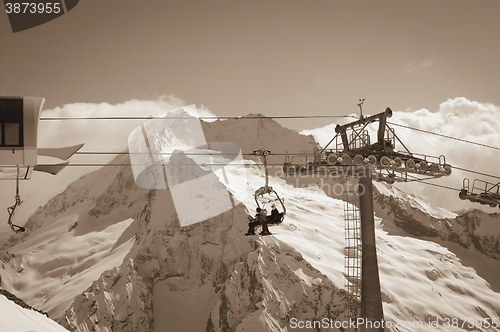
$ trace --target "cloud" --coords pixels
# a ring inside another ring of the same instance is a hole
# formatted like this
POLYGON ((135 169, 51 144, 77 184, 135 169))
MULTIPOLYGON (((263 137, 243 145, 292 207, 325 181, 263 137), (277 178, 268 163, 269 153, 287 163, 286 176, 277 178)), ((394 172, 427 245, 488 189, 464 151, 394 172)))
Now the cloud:
MULTIPOLYGON (((84 150, 91 151, 122 151, 126 149, 128 134, 139 124, 146 120, 59 120, 57 121, 41 121, 39 127, 39 147, 48 147, 63 146, 81 143, 85 143, 84 150)), ((183 100, 170 96, 164 96, 156 100, 132 100, 114 105, 106 103, 81 103, 69 104, 42 112, 42 117, 67 117, 72 118, 81 117, 156 116, 173 110, 186 104, 183 100)))
POLYGON ((335 133, 335 128, 337 124, 329 124, 327 126, 315 129, 309 130, 304 130, 300 132, 300 134, 305 135, 313 135, 316 141, 323 147, 335 136, 336 132, 335 133))
POLYGON ((436 64, 436 59, 434 53, 427 58, 417 62, 412 61, 405 65, 403 69, 403 73, 407 74, 411 74, 431 67, 436 64))
MULTIPOLYGON (((403 112, 395 112, 389 122, 403 125, 444 135, 500 148, 500 121, 497 116, 500 112, 500 108, 496 105, 471 101, 464 97, 459 97, 440 103, 438 111, 434 112, 425 109, 403 112)), ((420 153, 433 156, 445 156, 446 162, 454 166, 493 175, 500 176, 497 165, 500 164, 500 151, 404 128, 396 126, 391 126, 404 144, 413 153, 420 153)), ((406 191, 420 195, 427 201, 442 205, 452 210, 457 210, 464 207, 470 207, 481 208, 481 205, 469 203, 458 199, 458 192, 412 183, 398 185, 406 191)), ((429 181, 438 184, 461 189, 463 177, 470 178, 471 182, 476 178, 495 183, 500 180, 493 178, 456 170, 454 170, 451 176, 429 181)), ((312 134, 323 147, 335 135, 334 124, 326 127, 300 132, 304 134, 312 134)), ((371 126, 372 142, 375 138, 376 126, 371 126)), ((396 150, 405 150, 398 141, 396 145, 396 150)), ((498 208, 493 211, 498 212, 498 208)))
MULTIPOLYGON (((316 141, 324 148, 329 142, 336 134, 335 129, 338 123, 333 123, 335 124, 330 124, 324 127, 308 130, 302 130, 299 134, 306 135, 313 135, 316 141)), ((354 121, 359 118, 359 114, 352 114, 348 117, 340 119, 338 124, 343 124, 348 123, 354 121)), ((331 148, 331 146, 328 147, 331 148)))
MULTIPOLYGON (((438 111, 434 113, 424 109, 411 112, 397 112, 390 121, 407 125, 413 127, 463 139, 485 144, 500 146, 500 121, 498 118, 499 107, 491 104, 480 103, 476 101, 471 101, 463 97, 458 97, 446 101, 440 104, 438 111)), ((468 150, 474 146, 467 146, 468 150)))
POLYGON ((313 86, 318 87, 316 86, 321 86, 327 84, 327 79, 325 74, 321 74, 317 75, 314 81, 313 86))

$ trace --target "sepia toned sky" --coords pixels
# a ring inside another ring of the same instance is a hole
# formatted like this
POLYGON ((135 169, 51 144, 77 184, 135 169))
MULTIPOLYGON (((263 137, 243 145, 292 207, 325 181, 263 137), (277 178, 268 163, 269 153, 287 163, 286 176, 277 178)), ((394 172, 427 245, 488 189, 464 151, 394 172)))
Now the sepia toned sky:
MULTIPOLYGON (((463 97, 480 102, 500 105, 500 41, 499 1, 469 1, 453 0, 431 1, 293 1, 232 1, 86 0, 80 2, 72 11, 46 24, 14 34, 10 30, 6 14, 0 12, 0 95, 32 95, 46 97, 45 109, 80 102, 117 104, 132 99, 154 99, 164 95, 177 97, 191 104, 203 105, 218 115, 241 115, 260 112, 266 115, 347 114, 359 111, 356 106, 359 98, 365 98, 366 113, 378 113, 389 107, 396 111, 426 109, 437 112, 440 104, 450 98, 463 97)), ((319 121, 282 120, 281 123, 295 129, 310 129, 318 127, 319 121)))

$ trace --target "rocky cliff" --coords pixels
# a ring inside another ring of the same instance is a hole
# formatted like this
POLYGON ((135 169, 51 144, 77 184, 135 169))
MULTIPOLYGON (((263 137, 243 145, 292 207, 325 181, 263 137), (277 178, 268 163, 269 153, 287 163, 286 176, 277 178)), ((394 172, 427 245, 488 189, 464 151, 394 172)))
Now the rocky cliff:
POLYGON ((384 183, 379 183, 374 194, 374 201, 378 209, 379 215, 384 217, 384 225, 392 224, 409 235, 429 239, 437 239, 457 244, 465 249, 474 248, 488 257, 500 260, 500 232, 498 228, 500 224, 500 215, 496 213, 487 213, 478 209, 462 211, 458 214, 448 212, 435 206, 435 210, 429 210, 429 204, 425 204, 418 198, 396 189, 384 183))

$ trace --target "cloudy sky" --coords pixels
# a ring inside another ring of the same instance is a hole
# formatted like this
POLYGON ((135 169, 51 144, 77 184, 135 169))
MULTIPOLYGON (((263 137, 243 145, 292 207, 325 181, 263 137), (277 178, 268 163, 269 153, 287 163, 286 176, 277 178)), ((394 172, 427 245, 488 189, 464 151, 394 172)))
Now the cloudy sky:
MULTIPOLYGON (((237 115, 260 112, 267 115, 344 114, 357 111, 356 104, 359 97, 366 98, 366 108, 375 113, 390 107, 396 111, 427 109, 434 113, 446 99, 462 96, 475 101, 500 105, 500 96, 497 89, 500 84, 499 2, 450 0, 434 1, 293 1, 189 1, 85 0, 60 18, 26 31, 12 34, 5 14, 0 14, 0 34, 1 56, 0 95, 35 95, 47 98, 46 109, 77 102, 117 104, 132 99, 154 99, 164 95, 172 95, 190 104, 205 105, 218 115, 237 115)), ((289 127, 313 129, 318 123, 289 120, 289 127)))
MULTIPOLYGON (((356 105, 359 98, 365 98, 364 112, 374 114, 390 107, 396 112, 393 121, 445 134, 500 146, 498 115, 500 76, 499 1, 469 1, 453 0, 431 1, 292 1, 192 1, 84 0, 68 13, 46 24, 18 33, 12 34, 6 13, 0 12, 0 95, 30 95, 46 97, 44 116, 61 115, 155 115, 182 105, 194 104, 219 116, 242 115, 253 113, 269 115, 344 115, 359 112, 356 105)), ((127 135, 137 124, 81 122, 77 131, 68 124, 42 124, 40 138, 42 144, 61 145, 85 142, 88 150, 125 148, 127 135)), ((497 151, 396 129, 406 139, 405 144, 421 153, 446 154, 448 162, 494 175, 499 160, 497 151)), ((290 120, 279 123, 297 130, 310 130, 334 123, 338 120, 290 120)), ((435 182, 460 188, 462 174, 435 182)), ((436 192, 434 187, 417 190, 431 197, 436 192)), ((41 192, 28 193, 34 185, 23 184, 28 194, 41 198, 41 192)), ((12 186, 2 183, 2 189, 12 186)))

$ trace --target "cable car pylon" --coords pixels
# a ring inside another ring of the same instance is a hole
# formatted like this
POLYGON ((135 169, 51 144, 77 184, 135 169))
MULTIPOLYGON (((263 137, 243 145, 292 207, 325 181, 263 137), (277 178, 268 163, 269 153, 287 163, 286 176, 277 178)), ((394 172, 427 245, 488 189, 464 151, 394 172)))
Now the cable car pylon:
MULTIPOLYGON (((330 178, 350 177, 357 180, 358 190, 344 197, 345 244, 345 277, 349 301, 360 301, 360 310, 355 309, 350 304, 347 311, 350 321, 362 318, 364 322, 373 322, 360 327, 360 331, 384 331, 383 324, 384 315, 381 296, 374 221, 373 196, 373 188, 372 179, 389 183, 422 180, 450 175, 452 168, 447 164, 444 156, 435 157, 410 152, 386 121, 393 113, 389 107, 383 112, 370 116, 360 115, 359 120, 335 127, 336 134, 324 148, 314 150, 312 162, 306 159, 305 164, 294 163, 294 156, 286 156, 283 168, 287 176, 299 175, 305 178, 312 176, 330 178), (371 143, 368 125, 377 122, 379 124, 375 142, 371 143), (396 143, 402 146, 403 150, 396 150, 396 143), (326 149, 333 143, 333 148, 326 149), (408 173, 413 174, 409 178, 408 173)), ((344 194, 348 189, 348 182, 344 186, 344 194)), ((364 100, 359 101, 360 112, 364 100)))

